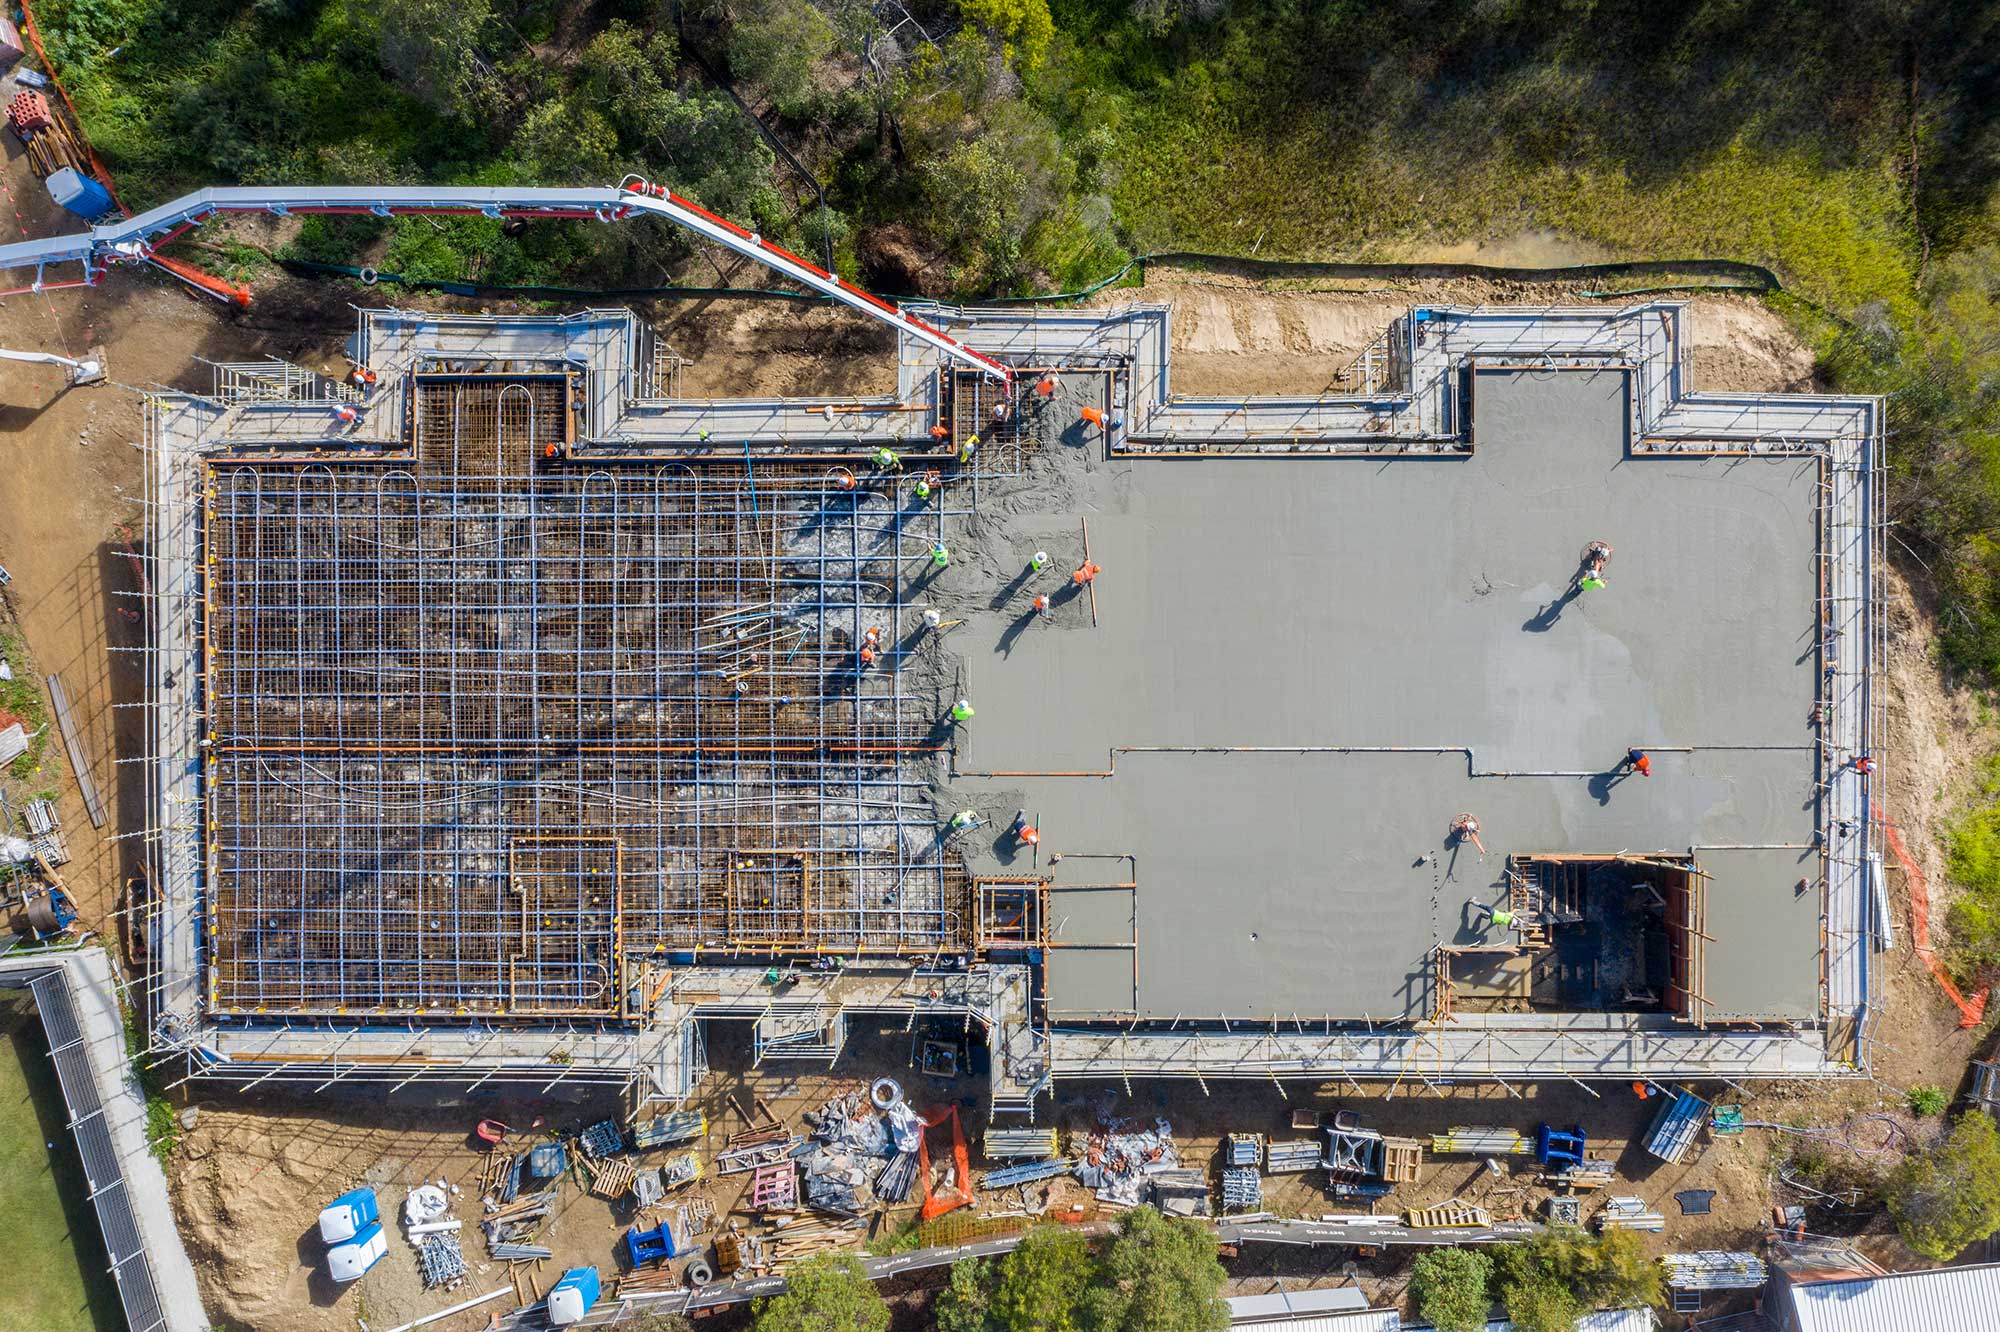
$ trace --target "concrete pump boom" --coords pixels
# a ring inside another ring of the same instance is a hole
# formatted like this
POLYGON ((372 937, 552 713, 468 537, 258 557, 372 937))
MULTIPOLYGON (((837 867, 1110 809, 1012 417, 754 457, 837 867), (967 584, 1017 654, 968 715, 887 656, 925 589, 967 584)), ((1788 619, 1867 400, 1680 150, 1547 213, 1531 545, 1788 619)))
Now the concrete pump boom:
POLYGON ((637 176, 627 176, 617 188, 385 187, 229 187, 204 189, 135 216, 64 236, 0 245, 0 270, 35 268, 37 281, 25 291, 66 284, 44 283, 43 272, 50 265, 78 262, 84 266, 84 284, 96 284, 111 263, 148 261, 159 246, 221 213, 320 214, 478 214, 496 218, 569 218, 615 222, 643 214, 657 215, 898 329, 964 365, 1001 380, 1012 378, 1009 368, 913 316, 703 208, 637 176))

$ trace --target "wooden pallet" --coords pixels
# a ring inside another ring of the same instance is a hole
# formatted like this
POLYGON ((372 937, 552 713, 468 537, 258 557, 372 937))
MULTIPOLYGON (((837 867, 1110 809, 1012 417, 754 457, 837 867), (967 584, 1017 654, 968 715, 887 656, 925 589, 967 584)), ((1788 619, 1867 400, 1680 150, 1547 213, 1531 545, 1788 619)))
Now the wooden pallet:
POLYGON ((1428 1207, 1409 1209, 1405 1214, 1406 1224, 1413 1228, 1471 1227, 1484 1227, 1490 1225, 1490 1215, 1485 1208, 1454 1200, 1428 1207))
POLYGON ((1419 1178, 1423 1145, 1418 1140, 1403 1138, 1384 1138, 1383 1180, 1391 1184, 1415 1184, 1419 1178))
POLYGON ((610 1200, 616 1200, 631 1192, 637 1171, 631 1163, 623 1161, 605 1161, 596 1165, 590 1188, 592 1194, 610 1200))

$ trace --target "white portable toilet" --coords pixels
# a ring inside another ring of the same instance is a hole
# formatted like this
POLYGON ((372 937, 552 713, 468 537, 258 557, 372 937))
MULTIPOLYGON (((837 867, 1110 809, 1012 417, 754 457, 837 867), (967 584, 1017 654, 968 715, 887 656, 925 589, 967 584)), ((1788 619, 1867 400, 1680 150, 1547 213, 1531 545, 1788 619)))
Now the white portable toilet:
POLYGON ((369 1224, 379 1219, 379 1210, 376 1196, 371 1188, 359 1188, 343 1194, 321 1211, 319 1218, 319 1232, 323 1243, 334 1244, 351 1240, 369 1224))
POLYGON ((568 1270, 549 1291, 546 1300, 546 1318, 551 1327, 566 1327, 580 1321, 600 1296, 600 1280, 596 1267, 582 1267, 568 1270))
POLYGON ((386 1253, 387 1244, 385 1232, 378 1221, 369 1224, 351 1239, 331 1247, 328 1252, 329 1271, 334 1281, 343 1283, 356 1280, 386 1253))

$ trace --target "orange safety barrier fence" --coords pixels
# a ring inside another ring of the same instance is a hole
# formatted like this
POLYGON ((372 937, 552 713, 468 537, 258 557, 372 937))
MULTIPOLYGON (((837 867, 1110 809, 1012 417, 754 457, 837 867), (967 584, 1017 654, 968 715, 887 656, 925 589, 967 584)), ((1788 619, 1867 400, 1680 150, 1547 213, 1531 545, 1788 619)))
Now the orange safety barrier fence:
POLYGON ((1982 1020, 1989 995, 1989 988, 1981 988, 1968 1000, 1959 990, 1935 955, 1931 943, 1928 920, 1929 908, 1927 880, 1907 850, 1899 831, 1877 797, 1874 803, 1874 811, 1889 844, 1904 872, 1909 890, 1913 950, 1929 969, 1945 994, 1961 1012, 1960 1029, 1973 1027, 1982 1020))
POLYGON ((969 1206, 973 1201, 968 1147, 957 1110, 957 1106, 934 1107, 930 1115, 921 1118, 927 1132, 919 1139, 918 1164, 925 1200, 920 1210, 920 1220, 927 1221, 958 1208, 969 1206), (934 1191, 930 1181, 930 1168, 927 1130, 943 1123, 948 1119, 951 1123, 953 1139, 953 1161, 956 1174, 951 1185, 934 1191))

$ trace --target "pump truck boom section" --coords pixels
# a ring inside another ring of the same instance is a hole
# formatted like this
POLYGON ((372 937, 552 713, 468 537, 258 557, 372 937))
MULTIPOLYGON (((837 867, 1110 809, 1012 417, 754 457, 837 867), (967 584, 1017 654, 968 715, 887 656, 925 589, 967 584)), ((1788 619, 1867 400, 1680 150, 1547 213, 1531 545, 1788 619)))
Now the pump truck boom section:
POLYGON ((637 176, 629 176, 616 187, 220 187, 201 190, 145 212, 76 233, 0 246, 0 270, 35 269, 35 281, 23 291, 97 283, 112 263, 151 261, 157 248, 194 227, 224 213, 407 215, 477 214, 495 218, 562 218, 616 222, 644 215, 660 216, 714 243, 759 262, 810 289, 852 307, 924 343, 949 358, 996 379, 1011 380, 1011 369, 920 319, 695 204, 637 176), (83 265, 81 282, 45 282, 48 267, 68 263, 83 265))

